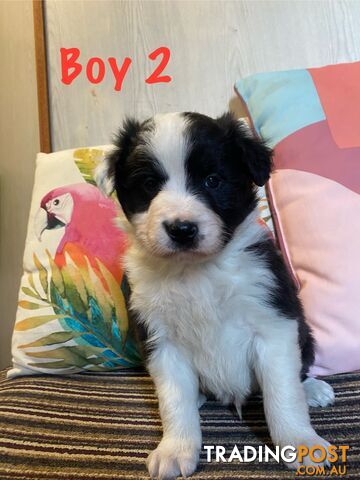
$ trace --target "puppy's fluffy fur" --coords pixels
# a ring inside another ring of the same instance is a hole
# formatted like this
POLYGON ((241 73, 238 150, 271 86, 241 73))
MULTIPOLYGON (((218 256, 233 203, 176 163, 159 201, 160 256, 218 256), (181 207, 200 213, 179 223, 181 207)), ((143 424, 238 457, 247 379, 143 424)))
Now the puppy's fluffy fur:
POLYGON ((250 393, 260 387, 263 395, 266 418, 273 442, 278 445, 329 445, 311 427, 307 404, 323 406, 333 401, 333 389, 323 381, 305 378, 314 357, 314 342, 294 286, 281 257, 264 229, 257 221, 257 187, 268 180, 271 169, 271 151, 261 142, 251 137, 246 128, 227 114, 215 120, 196 113, 161 114, 142 123, 128 120, 120 131, 114 150, 99 169, 97 177, 99 186, 108 193, 115 189, 129 223, 131 245, 126 255, 125 264, 132 290, 131 307, 147 351, 147 367, 156 385, 163 428, 163 438, 155 451, 147 458, 150 477, 164 479, 174 478, 180 474, 188 477, 196 468, 202 441, 198 409, 203 399, 202 393, 209 392, 222 402, 234 403, 240 415, 242 405, 250 393))

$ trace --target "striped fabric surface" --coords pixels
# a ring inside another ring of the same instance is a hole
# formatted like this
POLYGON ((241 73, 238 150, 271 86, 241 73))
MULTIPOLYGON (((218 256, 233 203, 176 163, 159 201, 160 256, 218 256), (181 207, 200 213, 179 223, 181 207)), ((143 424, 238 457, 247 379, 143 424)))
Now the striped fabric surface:
MULTIPOLYGON (((6 380, 6 371, 0 372, 0 478, 10 480, 39 479, 58 480, 109 479, 144 480, 148 478, 145 466, 145 459, 161 438, 161 425, 158 413, 158 404, 151 379, 142 370, 128 370, 115 374, 90 375, 84 374, 65 377, 49 376, 19 377, 14 380, 6 380)), ((317 431, 336 445, 350 445, 345 478, 360 479, 360 374, 344 374, 327 378, 336 391, 336 403, 334 407, 311 410, 312 421, 317 431)), ((260 399, 255 397, 249 401, 244 413, 244 418, 241 422, 232 410, 210 400, 200 409, 204 445, 224 445, 229 453, 236 443, 241 453, 244 445, 257 446, 269 441, 268 433, 260 399)), ((273 462, 267 464, 251 463, 207 463, 204 450, 199 467, 192 479, 244 479, 251 480, 309 478, 303 476, 297 477, 283 466, 273 462)))

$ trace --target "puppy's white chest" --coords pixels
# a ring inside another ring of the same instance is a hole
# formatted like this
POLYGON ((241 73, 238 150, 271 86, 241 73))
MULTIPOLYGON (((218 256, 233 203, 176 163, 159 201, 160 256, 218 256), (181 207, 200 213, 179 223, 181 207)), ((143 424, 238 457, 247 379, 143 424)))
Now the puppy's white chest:
POLYGON ((205 331, 203 341, 193 346, 191 353, 194 365, 199 375, 201 385, 203 389, 211 392, 220 400, 226 403, 234 401, 234 398, 247 396, 250 390, 251 378, 251 366, 249 362, 251 348, 253 341, 253 334, 250 328, 246 324, 241 322, 241 317, 233 321, 226 321, 218 328, 213 329, 210 335, 205 331))
POLYGON ((249 363, 250 354, 253 338, 253 328, 248 323, 241 304, 243 303, 239 294, 238 275, 233 278, 230 272, 214 268, 209 271, 189 271, 179 277, 167 278, 159 278, 156 283, 144 285, 139 293, 140 286, 137 282, 133 298, 134 303, 137 304, 137 292, 143 300, 146 288, 147 301, 142 302, 142 312, 146 303, 149 310, 148 315, 149 319, 148 326, 156 337, 168 339, 184 352, 185 356, 189 359, 198 375, 203 388, 210 391, 223 401, 230 401, 236 396, 247 395, 250 387, 251 369, 249 363))

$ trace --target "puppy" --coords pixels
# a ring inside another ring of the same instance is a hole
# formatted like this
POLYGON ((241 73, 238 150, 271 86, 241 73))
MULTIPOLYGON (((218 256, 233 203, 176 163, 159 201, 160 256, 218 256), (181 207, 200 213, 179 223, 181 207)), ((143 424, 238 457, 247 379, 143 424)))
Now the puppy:
MULTIPOLYGON (((147 366, 156 386, 163 427, 163 437, 159 445, 148 457, 147 464, 151 478, 167 479, 191 475, 197 467, 201 445, 199 409, 204 399, 203 393, 209 392, 225 404, 234 403, 239 413, 248 395, 260 386, 267 421, 273 443, 282 446, 329 446, 328 442, 317 435, 311 425, 307 405, 324 406, 335 400, 331 386, 322 381, 305 377, 314 359, 314 342, 294 286, 282 258, 267 233, 257 220, 257 186, 264 185, 272 171, 271 151, 259 140, 252 138, 247 129, 229 114, 216 119, 195 113, 170 113, 156 116, 142 123, 127 119, 118 136, 115 149, 97 170, 98 185, 108 194, 115 190, 128 221, 131 244, 125 257, 125 266, 131 287, 131 309, 135 314, 147 350, 147 366)), ((305 464, 311 464, 310 458, 305 458, 305 464)), ((293 462, 290 466, 296 468, 299 463, 293 462)))

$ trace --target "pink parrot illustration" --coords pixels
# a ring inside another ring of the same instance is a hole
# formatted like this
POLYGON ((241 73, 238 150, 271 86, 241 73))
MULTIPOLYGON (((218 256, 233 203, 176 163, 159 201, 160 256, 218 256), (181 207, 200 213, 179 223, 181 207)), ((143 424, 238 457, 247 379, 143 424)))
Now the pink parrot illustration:
POLYGON ((41 201, 40 208, 35 217, 35 231, 40 241, 45 229, 64 228, 64 234, 57 248, 56 255, 54 261, 61 268, 66 262, 65 254, 68 253, 75 263, 84 261, 85 255, 94 269, 98 271, 97 258, 110 271, 119 283, 122 278, 123 272, 119 260, 127 246, 127 235, 114 225, 114 221, 116 217, 116 207, 113 201, 107 198, 93 184, 80 183, 54 189, 46 194, 41 201))

